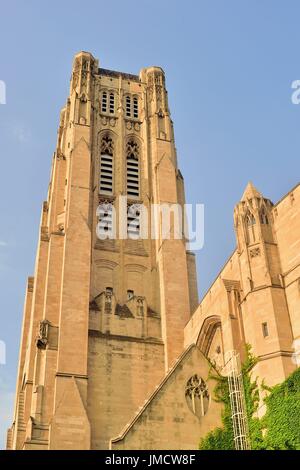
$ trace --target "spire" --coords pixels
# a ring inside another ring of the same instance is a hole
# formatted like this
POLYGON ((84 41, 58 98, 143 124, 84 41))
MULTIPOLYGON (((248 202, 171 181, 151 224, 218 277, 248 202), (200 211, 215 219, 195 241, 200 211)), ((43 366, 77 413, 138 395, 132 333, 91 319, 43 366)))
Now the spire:
POLYGON ((247 199, 251 199, 254 197, 262 198, 262 195, 254 186, 251 181, 249 181, 242 196, 241 201, 246 201, 247 199))

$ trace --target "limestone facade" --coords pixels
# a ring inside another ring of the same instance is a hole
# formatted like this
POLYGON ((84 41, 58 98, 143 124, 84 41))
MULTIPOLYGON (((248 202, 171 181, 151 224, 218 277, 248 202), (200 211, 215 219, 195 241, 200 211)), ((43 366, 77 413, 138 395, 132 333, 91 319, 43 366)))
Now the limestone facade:
POLYGON ((47 199, 43 204, 34 276, 28 279, 24 310, 14 416, 7 440, 7 449, 190 449, 197 448, 200 437, 220 424, 222 407, 213 400, 213 381, 210 377, 211 363, 222 374, 225 353, 235 348, 243 358, 245 344, 250 343, 254 353, 259 359, 255 373, 270 386, 283 380, 295 367, 292 357, 294 340, 300 337, 299 297, 300 293, 300 189, 299 185, 275 205, 249 184, 233 213, 238 246, 199 305, 194 254, 186 250, 185 240, 176 237, 174 225, 170 226, 171 239, 163 239, 160 226, 157 236, 133 239, 120 236, 101 239, 96 231, 100 221, 104 222, 106 232, 122 229, 140 234, 145 220, 140 213, 138 226, 130 224, 132 211, 139 211, 140 204, 149 209, 145 216, 150 227, 154 219, 150 208, 152 204, 183 205, 185 201, 183 178, 178 168, 173 129, 163 71, 159 66, 142 69, 139 76, 103 69, 90 53, 80 52, 74 59, 68 100, 61 112, 56 149, 53 156, 51 176, 47 199), (122 200, 121 196, 127 196, 125 223, 120 218, 122 200))

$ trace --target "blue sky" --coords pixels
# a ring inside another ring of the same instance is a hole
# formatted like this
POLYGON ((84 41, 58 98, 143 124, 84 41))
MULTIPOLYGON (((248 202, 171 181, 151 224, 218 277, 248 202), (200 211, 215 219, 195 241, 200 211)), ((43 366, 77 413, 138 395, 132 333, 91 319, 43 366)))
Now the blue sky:
POLYGON ((0 144, 1 160, 0 183, 0 286, 0 339, 7 345, 7 364, 0 367, 0 447, 4 445, 4 431, 12 412, 12 400, 15 382, 21 320, 26 279, 33 271, 41 205, 46 196, 52 154, 55 148, 59 111, 67 96, 73 55, 80 50, 91 51, 100 61, 101 67, 136 73, 144 66, 161 65, 166 73, 169 100, 173 119, 180 167, 185 178, 188 202, 205 204, 205 246, 197 255, 199 291, 204 294, 235 245, 232 221, 233 206, 240 198, 248 180, 275 202, 299 181, 300 107, 291 103, 291 82, 300 78, 299 39, 300 4, 296 1, 262 0, 187 0, 183 2, 167 0, 95 1, 25 1, 1 1, 0 56, 0 79, 5 81, 7 89, 7 105, 0 105, 0 144))

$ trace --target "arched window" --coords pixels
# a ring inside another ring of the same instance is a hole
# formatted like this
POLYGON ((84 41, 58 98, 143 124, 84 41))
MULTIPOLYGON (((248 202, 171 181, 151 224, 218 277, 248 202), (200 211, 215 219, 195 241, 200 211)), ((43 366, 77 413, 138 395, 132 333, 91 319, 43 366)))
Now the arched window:
POLYGON ((126 117, 131 117, 131 98, 130 96, 126 96, 126 110, 125 108, 126 117))
POLYGON ((139 98, 135 97, 133 99, 133 116, 134 118, 138 118, 138 99, 139 98))
POLYGON ((209 403, 210 399, 207 385, 202 378, 198 374, 194 374, 186 383, 185 395, 188 406, 193 413, 200 418, 204 416, 207 412, 209 407, 209 403))
POLYGON ((110 114, 114 114, 115 110, 115 99, 114 94, 112 91, 109 96, 109 110, 110 114))
POLYGON ((131 197, 139 197, 139 147, 137 143, 133 139, 127 143, 126 152, 126 175, 127 179, 126 183, 127 187, 127 195, 131 197))
POLYGON ((101 143, 100 156, 100 173, 99 192, 103 194, 109 195, 113 194, 113 142, 112 138, 106 135, 102 139, 101 143))
POLYGON ((260 220, 262 224, 267 224, 269 223, 267 213, 266 215, 266 211, 264 207, 263 206, 260 212, 260 220))
POLYGON ((246 217, 246 222, 248 227, 249 226, 254 225, 256 222, 254 215, 250 213, 248 213, 246 217))
POLYGON ((255 228, 256 220, 253 214, 248 210, 247 214, 246 215, 245 220, 247 228, 248 238, 248 243, 254 243, 256 239, 256 233, 255 228))
POLYGON ((104 90, 102 94, 101 107, 101 111, 105 113, 107 112, 107 92, 105 91, 104 90))

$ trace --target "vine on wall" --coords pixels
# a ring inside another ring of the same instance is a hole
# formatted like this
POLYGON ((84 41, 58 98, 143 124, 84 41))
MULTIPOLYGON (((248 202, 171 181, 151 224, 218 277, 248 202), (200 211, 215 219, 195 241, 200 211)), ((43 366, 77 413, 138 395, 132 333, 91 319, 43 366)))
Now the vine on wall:
MULTIPOLYGON (((254 416, 258 409, 259 403, 259 388, 256 380, 251 377, 252 370, 258 360, 252 355, 250 345, 246 345, 246 358, 242 366, 242 373, 246 406, 246 412, 248 421, 250 442, 252 450, 257 450, 277 448, 300 448, 300 433, 299 429, 300 413, 300 368, 281 385, 268 390, 271 394, 266 398, 267 412, 264 418, 260 420, 254 416), (293 400, 293 406, 290 405, 293 400)), ((217 382, 215 390, 215 399, 219 402, 223 402, 224 406, 222 417, 222 422, 223 426, 212 431, 204 438, 200 441, 199 450, 230 450, 234 449, 234 442, 228 384, 226 377, 218 376, 212 376, 217 382)))
MULTIPOLYGON (((217 428, 209 433, 200 441, 199 450, 234 450, 234 438, 232 424, 230 401, 227 377, 216 375, 211 376, 216 380, 217 384, 215 390, 215 400, 224 404, 224 409, 222 415, 222 428, 217 428)), ((260 422, 254 415, 258 408, 259 400, 259 391, 257 381, 251 380, 251 372, 258 360, 251 354, 251 349, 248 344, 246 347, 246 358, 242 366, 242 372, 247 415, 249 427, 249 435, 252 449, 261 449, 263 444, 262 430, 262 426, 260 422)))

